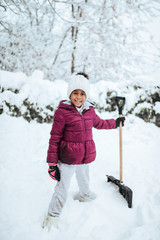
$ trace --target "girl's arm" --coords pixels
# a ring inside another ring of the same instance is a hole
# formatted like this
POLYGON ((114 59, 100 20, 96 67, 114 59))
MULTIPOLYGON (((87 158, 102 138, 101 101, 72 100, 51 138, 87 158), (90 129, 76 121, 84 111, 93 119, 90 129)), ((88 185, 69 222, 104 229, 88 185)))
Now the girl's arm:
POLYGON ((52 128, 50 134, 49 146, 48 150, 47 159, 47 163, 52 163, 57 164, 58 160, 58 154, 59 144, 63 136, 63 133, 65 125, 65 120, 61 110, 57 109, 54 115, 54 118, 52 128))
POLYGON ((98 129, 115 129, 116 127, 116 121, 113 119, 104 120, 102 119, 95 113, 94 119, 93 126, 94 127, 98 129))

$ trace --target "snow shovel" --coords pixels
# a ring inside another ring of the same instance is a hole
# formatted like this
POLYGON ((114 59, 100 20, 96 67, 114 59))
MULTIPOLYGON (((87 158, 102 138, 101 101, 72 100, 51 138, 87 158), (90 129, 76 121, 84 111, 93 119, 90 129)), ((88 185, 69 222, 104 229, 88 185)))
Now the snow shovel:
MULTIPOLYGON (((120 122, 119 131, 119 139, 120 155, 120 180, 117 179, 112 176, 108 176, 107 174, 108 182, 111 182, 115 184, 119 187, 119 191, 121 195, 125 198, 128 204, 128 207, 131 208, 132 206, 132 199, 133 193, 131 189, 123 184, 122 175, 122 122, 120 122)), ((119 117, 123 117, 122 112, 125 102, 125 98, 123 97, 118 97, 118 96, 115 98, 116 104, 118 107, 119 113, 119 117)))

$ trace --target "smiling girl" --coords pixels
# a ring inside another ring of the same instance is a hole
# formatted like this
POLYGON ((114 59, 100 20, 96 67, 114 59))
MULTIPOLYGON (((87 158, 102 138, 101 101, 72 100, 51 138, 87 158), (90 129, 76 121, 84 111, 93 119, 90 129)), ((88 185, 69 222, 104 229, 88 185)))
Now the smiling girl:
POLYGON ((96 156, 96 150, 92 135, 92 128, 103 129, 114 129, 119 126, 120 121, 124 122, 124 118, 103 120, 96 114, 92 104, 88 101, 89 91, 89 80, 87 75, 83 73, 73 74, 69 83, 67 92, 69 100, 61 101, 54 115, 54 119, 52 127, 48 150, 47 161, 49 167, 48 171, 51 178, 58 181, 57 182, 49 207, 47 216, 41 227, 47 227, 50 229, 53 224, 57 228, 60 214, 66 201, 71 179, 75 172, 79 190, 79 192, 74 196, 74 200, 78 200, 82 202, 90 201, 96 199, 96 194, 91 191, 89 187, 89 164, 95 160, 96 156))

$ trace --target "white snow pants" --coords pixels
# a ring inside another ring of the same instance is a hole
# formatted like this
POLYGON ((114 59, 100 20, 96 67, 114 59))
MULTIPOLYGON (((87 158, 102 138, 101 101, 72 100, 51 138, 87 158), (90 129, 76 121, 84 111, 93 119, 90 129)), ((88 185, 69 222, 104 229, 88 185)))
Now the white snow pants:
POLYGON ((50 203, 49 206, 48 213, 52 216, 59 216, 66 201, 69 188, 71 179, 75 171, 77 181, 79 188, 79 194, 83 200, 84 199, 90 194, 89 183, 89 166, 88 164, 76 165, 71 165, 60 163, 58 163, 58 165, 60 172, 61 176, 61 180, 59 181, 55 187, 55 190, 50 203))

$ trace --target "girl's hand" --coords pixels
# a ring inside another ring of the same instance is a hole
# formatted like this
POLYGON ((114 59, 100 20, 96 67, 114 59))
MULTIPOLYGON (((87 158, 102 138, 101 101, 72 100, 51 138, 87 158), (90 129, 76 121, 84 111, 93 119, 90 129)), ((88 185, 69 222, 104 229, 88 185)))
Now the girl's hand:
POLYGON ((49 166, 48 172, 51 178, 57 181, 60 181, 60 172, 58 166, 57 168, 57 164, 48 164, 49 166))
POLYGON ((122 126, 124 126, 125 117, 120 117, 116 119, 116 128, 119 127, 120 123, 121 122, 122 122, 122 126))

